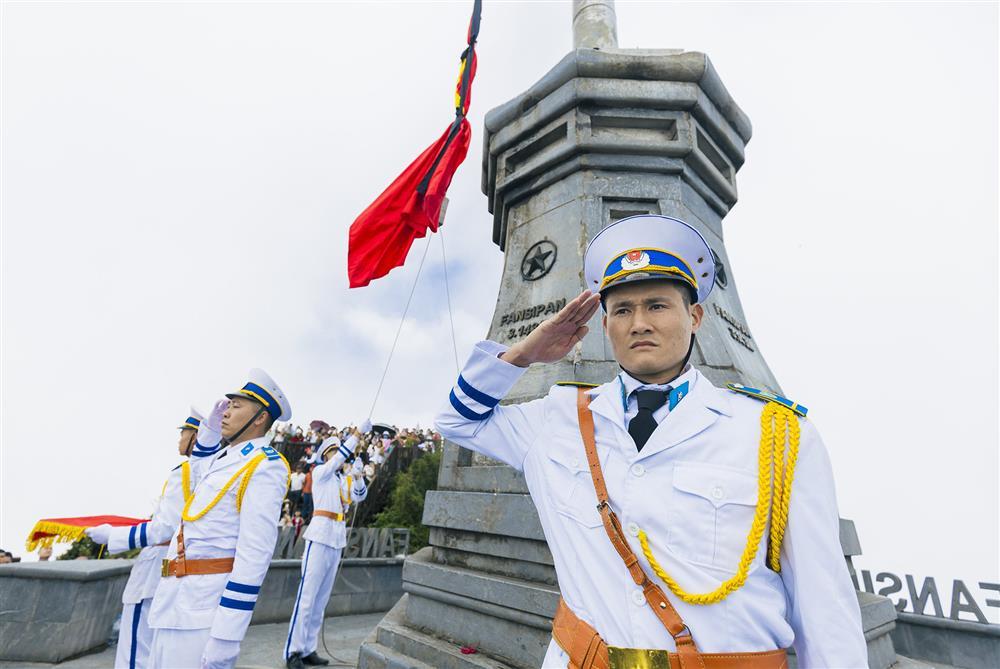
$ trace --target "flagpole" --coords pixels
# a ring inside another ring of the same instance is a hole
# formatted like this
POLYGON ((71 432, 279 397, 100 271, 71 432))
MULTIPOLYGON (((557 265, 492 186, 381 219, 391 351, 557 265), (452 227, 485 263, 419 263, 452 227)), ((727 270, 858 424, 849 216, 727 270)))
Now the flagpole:
POLYGON ((614 0, 573 0, 572 6, 573 12, 573 38, 574 48, 603 49, 612 49, 618 47, 617 31, 617 22, 614 5, 614 0))

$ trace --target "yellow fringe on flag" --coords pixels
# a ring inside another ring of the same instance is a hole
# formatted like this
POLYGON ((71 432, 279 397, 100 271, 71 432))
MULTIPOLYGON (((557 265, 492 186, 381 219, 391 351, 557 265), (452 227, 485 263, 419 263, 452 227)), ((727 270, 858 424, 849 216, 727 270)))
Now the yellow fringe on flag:
POLYGON ((56 542, 73 542, 85 537, 85 527, 70 525, 48 521, 39 521, 34 526, 25 545, 28 552, 33 552, 40 547, 50 547, 56 542), (47 535, 33 539, 38 533, 47 535))

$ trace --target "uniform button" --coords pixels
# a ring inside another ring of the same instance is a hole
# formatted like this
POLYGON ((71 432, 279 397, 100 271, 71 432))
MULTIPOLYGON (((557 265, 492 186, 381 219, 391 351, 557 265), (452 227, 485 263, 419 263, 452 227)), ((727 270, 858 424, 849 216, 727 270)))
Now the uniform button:
POLYGON ((724 496, 724 489, 720 486, 715 486, 711 492, 713 498, 717 500, 721 500, 724 496))
POLYGON ((639 477, 643 476, 645 472, 645 469, 643 465, 639 463, 637 463, 631 466, 631 472, 634 476, 639 477))
POLYGON ((633 522, 629 522, 627 525, 627 531, 633 536, 639 536, 639 526, 633 522))
POLYGON ((632 590, 631 596, 633 603, 639 606, 644 606, 646 603, 645 597, 643 591, 639 589, 632 590))

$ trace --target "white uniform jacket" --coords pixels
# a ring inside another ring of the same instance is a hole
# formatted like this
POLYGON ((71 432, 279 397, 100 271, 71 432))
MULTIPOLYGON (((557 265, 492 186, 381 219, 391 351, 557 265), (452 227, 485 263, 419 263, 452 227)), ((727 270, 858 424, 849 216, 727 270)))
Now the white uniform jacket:
MULTIPOLYGON (((201 519, 183 522, 186 559, 199 559, 236 557, 232 573, 162 577, 150 613, 150 628, 211 629, 211 636, 224 640, 241 641, 244 635, 275 548, 282 502, 288 486, 289 469, 282 457, 269 446, 267 436, 228 446, 205 463, 188 510, 189 517, 196 516, 222 494, 218 501, 201 519), (236 480, 225 493, 220 492, 241 468, 262 452, 266 456, 253 473, 243 497, 241 511, 236 508, 240 480, 236 480)), ((175 533, 167 554, 168 559, 176 558, 177 538, 175 533)))
MULTIPOLYGON (((182 463, 171 471, 150 520, 132 527, 117 527, 112 529, 108 545, 108 554, 114 554, 139 547, 143 548, 133 565, 122 599, 124 604, 135 604, 154 595, 160 581, 162 559, 166 556, 168 542, 176 530, 184 502, 182 480, 182 463)), ((191 473, 191 486, 196 485, 205 462, 219 450, 219 445, 209 448, 196 444, 188 463, 191 473)))
MULTIPOLYGON (((691 630, 699 649, 705 653, 763 651, 794 646, 800 667, 868 667, 857 597, 841 550, 834 484, 828 454, 811 422, 801 418, 801 438, 779 575, 765 565, 767 541, 762 541, 745 584, 721 602, 705 606, 684 604, 653 573, 637 537, 640 528, 647 533, 655 559, 688 593, 708 593, 735 573, 750 530, 756 502, 761 401, 716 388, 695 369, 684 374, 690 385, 687 396, 660 423, 640 452, 627 431, 619 379, 590 390, 598 454, 613 507, 645 572, 660 585, 691 630)), ((522 404, 498 406, 524 371, 497 358, 506 347, 488 341, 477 344, 435 426, 445 438, 523 471, 553 557, 561 592, 569 608, 595 628, 610 646, 675 650, 675 643, 651 610, 609 541, 596 507, 597 502, 578 425, 575 387, 554 387, 546 397, 522 404)), ((559 653, 550 646, 549 659, 559 653)))
MULTIPOLYGON (((335 456, 328 462, 314 468, 312 472, 314 509, 346 514, 351 502, 361 502, 367 497, 367 487, 363 475, 341 475, 340 469, 344 461, 342 453, 335 456), (347 485, 350 477, 351 484, 347 485), (347 500, 346 504, 341 500, 347 500)), ((304 534, 304 539, 324 544, 333 548, 344 548, 346 544, 346 522, 314 515, 304 534)), ((356 444, 357 438, 352 435, 340 449, 353 450, 352 438, 356 444)))

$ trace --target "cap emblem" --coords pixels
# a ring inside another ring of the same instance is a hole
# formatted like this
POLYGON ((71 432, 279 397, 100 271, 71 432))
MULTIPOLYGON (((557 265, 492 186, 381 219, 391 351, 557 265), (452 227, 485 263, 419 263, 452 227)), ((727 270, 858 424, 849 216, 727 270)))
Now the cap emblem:
POLYGON ((637 270, 645 267, 649 265, 650 261, 649 255, 644 250, 636 250, 628 252, 622 259, 621 264, 622 270, 637 270))

